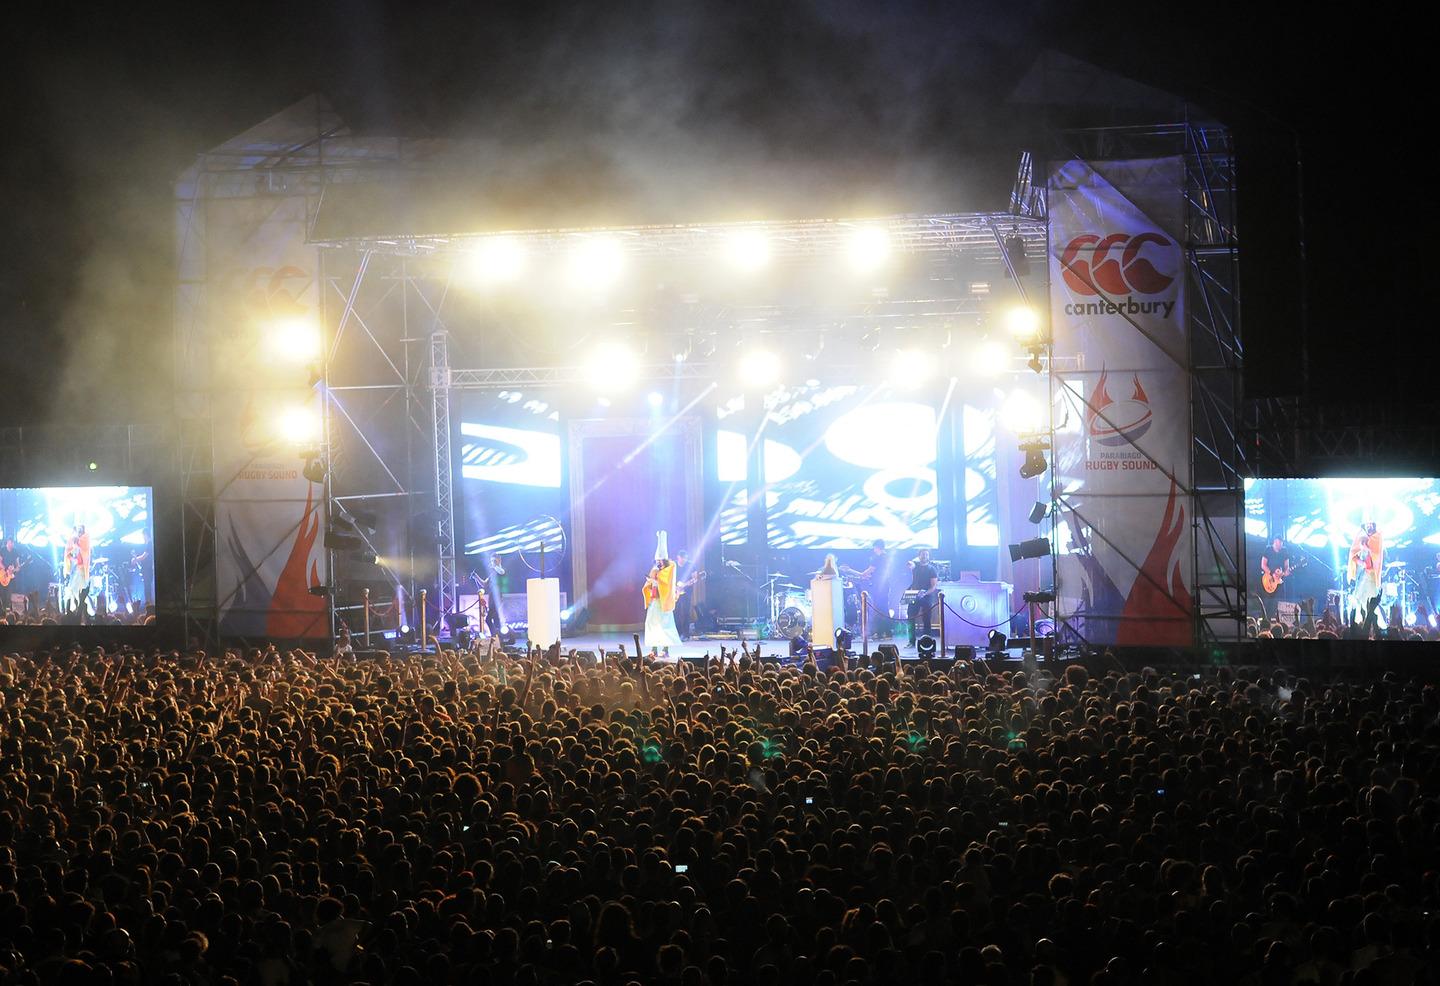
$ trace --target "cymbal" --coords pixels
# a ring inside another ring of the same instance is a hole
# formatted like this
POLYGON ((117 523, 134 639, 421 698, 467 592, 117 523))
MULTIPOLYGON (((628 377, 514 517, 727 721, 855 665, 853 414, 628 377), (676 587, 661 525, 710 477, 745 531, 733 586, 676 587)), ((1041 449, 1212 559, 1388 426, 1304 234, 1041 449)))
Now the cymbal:
POLYGON ((801 589, 802 587, 793 583, 787 583, 781 583, 777 584, 776 588, 795 590, 801 589))
POLYGON ((1392 561, 1385 566, 1386 568, 1405 567, 1408 565, 1405 561, 1392 561))

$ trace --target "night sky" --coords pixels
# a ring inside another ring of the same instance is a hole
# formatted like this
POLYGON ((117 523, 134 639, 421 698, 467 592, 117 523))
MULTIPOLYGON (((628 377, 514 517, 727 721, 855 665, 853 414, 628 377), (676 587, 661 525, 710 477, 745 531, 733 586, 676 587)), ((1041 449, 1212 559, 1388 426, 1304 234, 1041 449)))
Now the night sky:
MULTIPOLYGON (((31 5, 12 22, 0 209, 9 258, 0 270, 1 423, 164 419, 171 329, 173 178, 200 153, 312 92, 324 93, 357 133, 479 137, 515 162, 543 161, 558 182, 607 173, 620 160, 653 166, 654 195, 704 200, 708 183, 756 181, 787 218, 808 218, 820 202, 894 200, 939 210, 1001 209, 1017 150, 1034 145, 1045 121, 1004 101, 1034 59, 1049 48, 1185 96, 1241 127, 1299 139, 1303 157, 1311 392, 1318 399, 1375 399, 1374 380, 1388 397, 1430 400, 1436 345, 1422 257, 1431 192, 1418 113, 1429 113, 1432 83, 1421 79, 1420 36, 1374 8, 1300 22, 1254 3, 1192 10, 1161 3, 548 3, 362 3, 31 5)), ((1247 324, 1260 390, 1298 389, 1301 338, 1292 326, 1247 324)))

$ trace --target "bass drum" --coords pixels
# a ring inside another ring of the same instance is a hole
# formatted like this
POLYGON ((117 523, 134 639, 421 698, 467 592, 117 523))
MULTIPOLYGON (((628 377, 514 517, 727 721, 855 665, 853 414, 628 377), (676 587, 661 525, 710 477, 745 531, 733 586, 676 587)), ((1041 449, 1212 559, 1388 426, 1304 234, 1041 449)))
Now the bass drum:
POLYGON ((796 606, 786 606, 777 616, 775 627, 776 633, 781 637, 792 640, 803 635, 809 629, 809 618, 796 606))

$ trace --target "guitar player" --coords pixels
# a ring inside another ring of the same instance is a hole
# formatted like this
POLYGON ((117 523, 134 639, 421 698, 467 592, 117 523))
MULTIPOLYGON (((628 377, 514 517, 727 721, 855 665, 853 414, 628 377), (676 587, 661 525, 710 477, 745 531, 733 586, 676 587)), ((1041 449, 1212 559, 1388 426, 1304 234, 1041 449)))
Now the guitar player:
POLYGON ((706 573, 694 570, 688 551, 682 549, 676 553, 675 561, 677 570, 677 588, 679 595, 674 613, 677 629, 682 640, 689 640, 693 628, 695 613, 695 602, 694 593, 688 592, 700 581, 704 579, 706 573))
POLYGON ((6 538, 0 545, 0 612, 11 609, 18 609, 17 602, 22 595, 17 579, 26 559, 22 555, 20 550, 12 538, 6 538))
POLYGON ((1294 561, 1289 547, 1282 538, 1276 536, 1261 556, 1260 563, 1262 576, 1260 588, 1261 596, 1269 613, 1274 614, 1273 604, 1278 601, 1289 601, 1291 597, 1287 581, 1294 568, 1294 561))

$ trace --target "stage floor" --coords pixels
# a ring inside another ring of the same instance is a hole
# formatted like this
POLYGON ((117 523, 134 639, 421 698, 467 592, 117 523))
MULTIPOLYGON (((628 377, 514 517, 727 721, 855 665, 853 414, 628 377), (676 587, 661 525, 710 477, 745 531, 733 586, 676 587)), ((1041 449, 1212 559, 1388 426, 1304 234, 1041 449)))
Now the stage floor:
MULTIPOLYGON (((619 633, 587 633, 564 639, 563 645, 566 650, 572 649, 614 652, 623 648, 628 655, 634 655, 634 642, 631 635, 619 633)), ((693 639, 683 643, 680 648, 670 648, 669 659, 678 660, 689 657, 699 658, 708 653, 713 657, 718 657, 722 646, 729 653, 739 649, 739 641, 735 639, 693 639)), ((762 655, 789 657, 789 640, 784 638, 776 640, 768 639, 760 641, 762 655)), ((881 643, 894 643, 898 648, 902 658, 916 658, 916 648, 908 643, 906 636, 892 639, 870 640, 870 650, 874 651, 881 643)), ((746 644, 753 652, 756 641, 747 638, 746 644)), ((1020 652, 1016 649, 1013 658, 1020 660, 1020 652)), ((855 645, 858 653, 860 643, 857 639, 855 645)))

